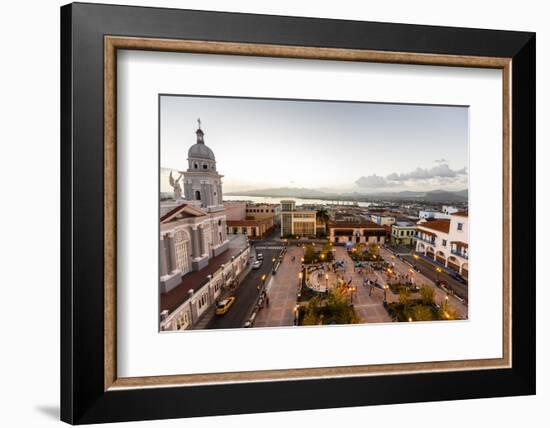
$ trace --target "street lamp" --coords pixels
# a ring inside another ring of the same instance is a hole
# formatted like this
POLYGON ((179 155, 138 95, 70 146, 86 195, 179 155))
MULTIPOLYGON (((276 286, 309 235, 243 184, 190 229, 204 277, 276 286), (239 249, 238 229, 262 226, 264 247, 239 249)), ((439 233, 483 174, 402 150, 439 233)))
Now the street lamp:
POLYGON ((442 270, 440 269, 442 268, 436 267, 437 277, 437 281, 439 284, 439 279, 440 279, 439 275, 442 270))
POLYGON ((384 284, 384 300, 383 302, 384 306, 387 306, 387 289, 390 287, 386 284, 384 284))

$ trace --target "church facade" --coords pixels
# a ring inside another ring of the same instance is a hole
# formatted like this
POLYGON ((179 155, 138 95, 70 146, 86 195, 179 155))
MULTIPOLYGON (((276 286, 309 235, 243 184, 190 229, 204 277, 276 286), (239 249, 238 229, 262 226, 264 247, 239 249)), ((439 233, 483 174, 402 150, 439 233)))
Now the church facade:
POLYGON ((204 143, 204 133, 200 127, 196 131, 196 143, 188 149, 188 169, 182 172, 185 199, 179 198, 174 181, 175 199, 160 202, 160 245, 159 264, 161 307, 161 318, 168 318, 173 321, 168 323, 161 321, 162 329, 191 328, 193 323, 183 323, 182 319, 198 320, 203 311, 213 303, 231 277, 227 275, 223 276, 224 280, 212 283, 212 279, 220 268, 234 272, 241 272, 248 260, 248 246, 246 242, 239 248, 229 251, 229 241, 227 237, 227 220, 223 205, 222 184, 222 176, 217 172, 214 152, 204 143), (182 311, 189 314, 185 318, 182 311))

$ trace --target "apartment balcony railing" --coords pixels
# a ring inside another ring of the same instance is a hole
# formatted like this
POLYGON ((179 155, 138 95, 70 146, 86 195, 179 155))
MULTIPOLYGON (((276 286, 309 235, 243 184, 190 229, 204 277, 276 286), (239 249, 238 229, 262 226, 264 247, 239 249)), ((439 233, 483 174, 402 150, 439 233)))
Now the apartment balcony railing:
POLYGON ((435 239, 431 239, 422 237, 419 235, 415 237, 417 238, 416 239, 429 244, 431 245, 435 245, 435 239))
POLYGON ((456 255, 465 259, 468 259, 468 254, 464 252, 458 251, 460 250, 451 249, 451 254, 456 255))

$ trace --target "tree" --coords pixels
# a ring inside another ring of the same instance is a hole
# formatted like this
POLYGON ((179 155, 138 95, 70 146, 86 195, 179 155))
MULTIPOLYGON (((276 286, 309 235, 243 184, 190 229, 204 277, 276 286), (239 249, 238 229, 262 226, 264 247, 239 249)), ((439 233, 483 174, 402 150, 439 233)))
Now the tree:
POLYGON ((316 218, 319 222, 324 224, 326 226, 330 218, 327 209, 324 207, 316 211, 316 218))
POLYGON ((304 262, 307 264, 313 263, 317 257, 317 253, 315 251, 314 246, 313 244, 309 244, 305 246, 304 257, 304 262))
POLYGON ((398 300, 401 305, 406 306, 409 304, 410 298, 410 292, 408 288, 406 287, 401 287, 398 300))
POLYGON ((375 243, 371 243, 369 246, 369 252, 373 255, 378 255, 378 245, 375 243))
POLYGON ((423 305, 432 305, 434 301, 434 289, 428 286, 423 286, 420 290, 421 297, 423 305))
POLYGON ((356 314, 354 308, 350 305, 346 290, 342 286, 338 288, 329 292, 324 305, 321 305, 321 298, 317 296, 310 300, 306 308, 301 325, 343 324, 355 324, 360 321, 356 314))
POLYGON ((434 313, 431 307, 422 305, 415 305, 412 309, 412 318, 416 321, 430 321, 434 320, 434 313))
POLYGON ((316 325, 320 324, 319 316, 320 298, 316 296, 309 301, 302 319, 302 325, 316 325))

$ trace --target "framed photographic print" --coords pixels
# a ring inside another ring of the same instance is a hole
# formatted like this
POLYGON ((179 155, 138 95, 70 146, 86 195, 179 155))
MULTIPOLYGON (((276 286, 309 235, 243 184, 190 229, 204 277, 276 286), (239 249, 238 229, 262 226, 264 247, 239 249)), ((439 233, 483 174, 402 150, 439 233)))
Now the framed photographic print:
POLYGON ((62 420, 75 424, 535 394, 535 161, 535 37, 532 33, 72 3, 61 8, 62 244, 61 343, 62 420))

